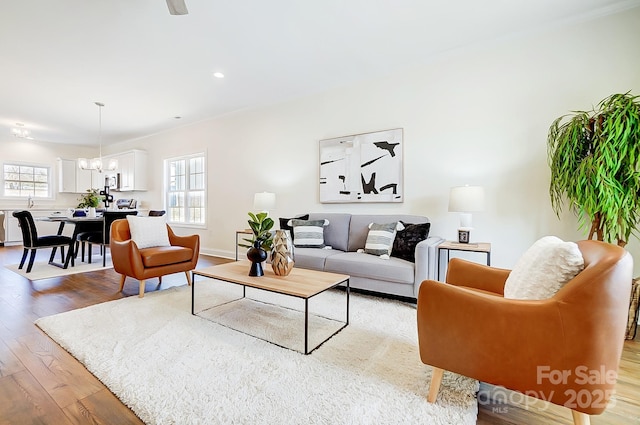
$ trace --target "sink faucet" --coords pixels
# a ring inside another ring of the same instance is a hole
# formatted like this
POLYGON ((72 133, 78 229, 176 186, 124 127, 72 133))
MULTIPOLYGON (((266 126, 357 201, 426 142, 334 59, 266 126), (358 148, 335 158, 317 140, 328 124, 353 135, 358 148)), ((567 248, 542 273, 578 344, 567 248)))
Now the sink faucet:
POLYGON ((28 198, 27 202, 27 206, 29 209, 33 207, 34 205, 34 200, 33 200, 31 195, 29 195, 28 198))

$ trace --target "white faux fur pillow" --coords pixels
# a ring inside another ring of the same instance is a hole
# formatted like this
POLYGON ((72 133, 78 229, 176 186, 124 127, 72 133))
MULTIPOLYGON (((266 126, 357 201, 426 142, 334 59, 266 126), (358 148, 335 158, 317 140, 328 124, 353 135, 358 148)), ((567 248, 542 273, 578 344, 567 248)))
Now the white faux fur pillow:
POLYGON ((168 236, 165 217, 162 216, 158 217, 138 216, 128 215, 127 219, 129 223, 131 238, 136 244, 139 249, 158 246, 170 246, 170 242, 168 236))
POLYGON ((524 299, 533 300, 546 299, 551 297, 584 268, 584 260, 576 242, 565 242, 554 236, 546 236, 535 242, 523 255, 517 262, 506 281, 504 289, 504 297, 512 299, 524 299))

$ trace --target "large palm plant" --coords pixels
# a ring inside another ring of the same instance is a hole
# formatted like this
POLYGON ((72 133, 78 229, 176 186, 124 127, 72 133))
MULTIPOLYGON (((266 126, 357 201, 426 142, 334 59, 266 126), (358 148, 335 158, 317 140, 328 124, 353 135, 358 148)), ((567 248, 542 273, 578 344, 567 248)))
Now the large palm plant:
POLYGON ((640 200, 640 111, 639 96, 633 96, 628 92, 624 94, 614 94, 604 99, 591 111, 579 111, 557 118, 551 125, 548 136, 548 155, 551 172, 550 194, 553 209, 559 216, 565 199, 579 219, 580 228, 585 229, 590 226, 588 239, 598 239, 624 246, 638 227, 640 200))

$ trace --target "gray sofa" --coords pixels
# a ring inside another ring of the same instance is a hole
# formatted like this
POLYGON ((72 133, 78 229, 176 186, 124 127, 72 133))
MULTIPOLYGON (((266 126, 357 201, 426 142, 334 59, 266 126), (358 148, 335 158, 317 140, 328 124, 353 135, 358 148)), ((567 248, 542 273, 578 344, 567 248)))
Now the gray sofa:
POLYGON ((351 275, 350 286, 354 288, 416 299, 420 284, 424 279, 436 279, 436 247, 445 240, 436 236, 430 236, 416 246, 415 263, 394 257, 387 259, 365 253, 356 252, 359 248, 364 248, 370 223, 388 223, 400 220, 406 223, 428 223, 429 219, 423 216, 407 215, 374 215, 338 213, 309 213, 309 220, 328 219, 329 225, 324 228, 324 242, 333 249, 307 248, 295 248, 294 253, 295 267, 345 274, 351 275))

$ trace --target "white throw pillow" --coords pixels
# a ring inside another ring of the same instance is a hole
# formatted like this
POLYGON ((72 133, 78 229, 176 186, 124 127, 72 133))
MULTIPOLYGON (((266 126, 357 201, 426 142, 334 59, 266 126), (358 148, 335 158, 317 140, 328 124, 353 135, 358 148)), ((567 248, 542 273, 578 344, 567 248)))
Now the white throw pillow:
POLYGON ((364 250, 365 253, 379 256, 382 258, 388 259, 392 249, 397 230, 401 230, 405 228, 401 223, 396 222, 382 224, 376 223, 370 223, 364 250))
POLYGON ((554 236, 546 236, 535 242, 522 256, 517 262, 506 281, 504 289, 504 297, 511 299, 522 299, 533 300, 546 299, 551 297, 584 268, 584 260, 576 242, 565 242, 554 236))
POLYGON ((295 247, 300 248, 326 248, 324 241, 324 227, 329 225, 329 220, 325 219, 321 220, 303 220, 294 218, 294 219, 289 220, 288 225, 293 227, 293 242, 295 247))
POLYGON ((130 228, 131 238, 136 244, 139 250, 140 249, 159 246, 170 246, 166 221, 164 216, 157 217, 139 216, 128 215, 127 218, 130 228))

